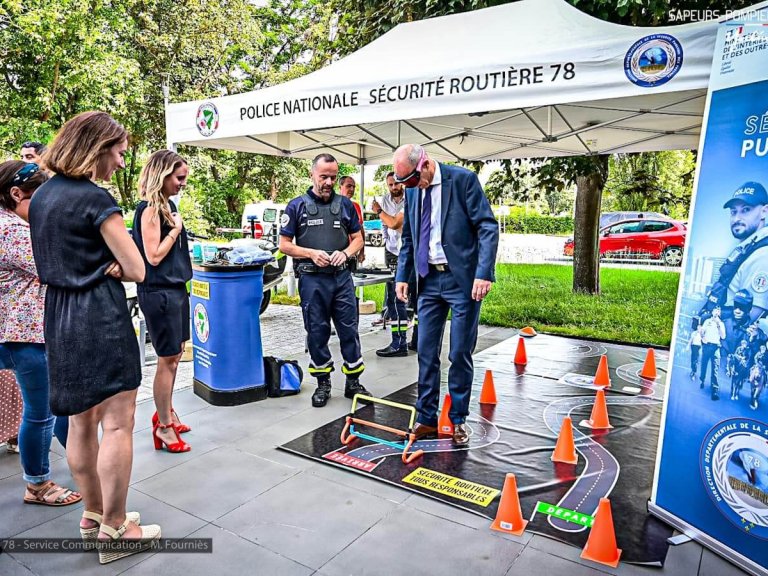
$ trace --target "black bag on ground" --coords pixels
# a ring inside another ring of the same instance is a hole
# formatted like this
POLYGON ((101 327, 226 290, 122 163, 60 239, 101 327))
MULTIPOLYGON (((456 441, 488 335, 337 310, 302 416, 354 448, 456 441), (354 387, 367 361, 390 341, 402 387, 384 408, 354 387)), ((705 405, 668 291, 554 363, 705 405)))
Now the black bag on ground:
POLYGON ((265 378, 269 397, 280 397, 294 395, 299 393, 303 376, 303 372, 297 361, 293 360, 286 360, 270 356, 264 357, 264 366, 265 378))

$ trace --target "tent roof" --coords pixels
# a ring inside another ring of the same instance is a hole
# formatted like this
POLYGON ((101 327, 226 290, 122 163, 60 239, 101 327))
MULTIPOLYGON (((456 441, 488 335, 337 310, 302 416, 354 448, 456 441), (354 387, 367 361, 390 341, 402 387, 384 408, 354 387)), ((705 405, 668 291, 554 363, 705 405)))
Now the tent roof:
POLYGON ((607 23, 584 14, 562 0, 525 0, 472 12, 402 24, 351 55, 304 77, 255 92, 169 105, 166 111, 168 143, 310 158, 322 151, 332 151, 343 163, 389 163, 393 149, 402 143, 421 142, 434 158, 453 161, 697 148, 717 28, 715 21, 660 28, 636 28, 607 23), (633 69, 636 78, 660 73, 663 81, 633 82, 624 68, 633 69), (639 58, 650 48, 658 63, 639 58), (198 128, 205 112, 211 125, 198 128))

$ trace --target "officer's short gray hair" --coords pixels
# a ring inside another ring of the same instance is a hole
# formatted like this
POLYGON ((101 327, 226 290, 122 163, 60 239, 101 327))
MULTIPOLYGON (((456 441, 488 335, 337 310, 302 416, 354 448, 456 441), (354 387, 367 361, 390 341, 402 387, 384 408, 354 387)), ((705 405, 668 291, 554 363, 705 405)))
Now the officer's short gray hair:
POLYGON ((322 161, 326 163, 338 163, 338 162, 333 155, 326 153, 321 153, 316 156, 312 161, 312 169, 314 170, 319 162, 322 161))

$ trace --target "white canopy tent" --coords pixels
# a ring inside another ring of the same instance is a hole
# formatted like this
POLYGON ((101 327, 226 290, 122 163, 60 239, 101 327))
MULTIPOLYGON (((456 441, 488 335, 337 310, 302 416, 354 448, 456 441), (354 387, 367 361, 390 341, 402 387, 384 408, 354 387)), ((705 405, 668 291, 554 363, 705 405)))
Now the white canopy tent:
POLYGON ((716 34, 716 21, 657 28, 637 28, 607 23, 584 14, 562 0, 525 0, 467 13, 402 24, 355 53, 305 77, 254 92, 167 105, 166 114, 168 146, 181 144, 264 154, 309 158, 328 150, 341 161, 355 164, 390 163, 392 151, 402 143, 422 143, 434 158, 445 161, 495 159, 697 148, 716 34))

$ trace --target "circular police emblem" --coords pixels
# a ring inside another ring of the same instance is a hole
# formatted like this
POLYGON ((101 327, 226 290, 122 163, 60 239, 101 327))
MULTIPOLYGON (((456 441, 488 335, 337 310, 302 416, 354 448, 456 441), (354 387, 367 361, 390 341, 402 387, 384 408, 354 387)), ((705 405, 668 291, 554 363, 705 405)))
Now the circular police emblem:
POLYGON ((701 451, 700 470, 707 492, 720 512, 732 523, 745 532, 762 539, 768 539, 768 427, 759 421, 742 418, 735 418, 721 422, 710 430, 705 437, 701 451))
POLYGON ((768 289, 768 274, 764 273, 757 273, 753 278, 751 283, 751 287, 754 292, 759 293, 765 293, 768 289))
POLYGON ((212 135, 217 129, 219 125, 219 114, 215 105, 209 101, 199 106, 196 116, 196 125, 198 130, 203 136, 208 137, 212 135))
POLYGON ((672 79, 679 71, 683 62, 683 50, 679 41, 671 35, 665 34, 653 34, 640 39, 631 46, 624 59, 624 68, 627 78, 636 85, 643 87, 654 87, 662 85, 672 79))
POLYGON ((197 303, 194 309, 193 322, 196 334, 201 343, 207 342, 210 332, 209 320, 206 308, 202 303, 197 303))
POLYGON ((280 223, 281 227, 284 227, 288 225, 290 221, 290 217, 288 213, 283 213, 280 219, 280 223))

